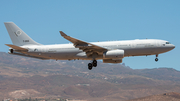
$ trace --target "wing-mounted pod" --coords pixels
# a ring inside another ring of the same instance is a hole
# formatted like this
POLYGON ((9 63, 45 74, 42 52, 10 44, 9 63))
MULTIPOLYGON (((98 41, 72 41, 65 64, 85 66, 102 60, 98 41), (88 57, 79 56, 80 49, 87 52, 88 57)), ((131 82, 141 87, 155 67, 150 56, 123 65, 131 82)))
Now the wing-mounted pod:
POLYGON ((108 51, 103 53, 103 63, 122 63, 122 58, 124 58, 124 50, 110 50, 108 51))
POLYGON ((106 59, 120 59, 124 58, 124 50, 110 50, 108 51, 103 53, 103 58, 106 59))

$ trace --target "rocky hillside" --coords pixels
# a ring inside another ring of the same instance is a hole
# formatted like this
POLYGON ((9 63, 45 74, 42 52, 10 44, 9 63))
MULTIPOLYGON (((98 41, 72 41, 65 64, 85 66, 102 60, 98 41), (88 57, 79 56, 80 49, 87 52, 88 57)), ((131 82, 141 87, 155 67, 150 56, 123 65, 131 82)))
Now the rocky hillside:
POLYGON ((30 58, 23 57, 19 56, 10 55, 6 53, 0 52, 0 100, 6 98, 26 98, 30 97, 35 98, 48 98, 50 97, 61 98, 78 99, 92 101, 105 101, 103 100, 112 101, 123 101, 143 97, 152 95, 165 93, 172 92, 176 92, 180 93, 180 72, 174 69, 170 68, 139 69, 137 70, 132 69, 124 64, 118 64, 114 65, 110 64, 105 64, 98 60, 98 67, 97 67, 90 71, 86 68, 89 61, 65 61, 45 60, 41 60, 30 58))

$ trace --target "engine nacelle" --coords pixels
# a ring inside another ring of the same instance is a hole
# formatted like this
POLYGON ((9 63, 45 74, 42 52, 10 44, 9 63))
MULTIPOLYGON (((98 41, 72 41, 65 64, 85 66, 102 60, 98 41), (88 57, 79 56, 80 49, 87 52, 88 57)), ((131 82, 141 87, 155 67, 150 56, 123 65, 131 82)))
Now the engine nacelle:
POLYGON ((108 51, 103 54, 103 58, 106 59, 120 59, 124 58, 124 50, 112 50, 108 51))
POLYGON ((122 63, 122 59, 115 60, 111 59, 103 59, 103 63, 122 63))

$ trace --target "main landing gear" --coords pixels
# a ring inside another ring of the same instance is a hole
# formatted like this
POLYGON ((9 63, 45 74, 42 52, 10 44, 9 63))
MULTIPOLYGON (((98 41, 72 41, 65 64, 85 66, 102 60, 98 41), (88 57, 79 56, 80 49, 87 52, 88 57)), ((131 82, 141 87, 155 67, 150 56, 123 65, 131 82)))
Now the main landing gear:
POLYGON ((91 70, 92 68, 97 66, 97 62, 98 61, 94 60, 92 62, 88 64, 88 69, 91 70))
POLYGON ((157 53, 155 60, 157 63, 158 59, 158 57, 157 59, 158 55, 157 53))

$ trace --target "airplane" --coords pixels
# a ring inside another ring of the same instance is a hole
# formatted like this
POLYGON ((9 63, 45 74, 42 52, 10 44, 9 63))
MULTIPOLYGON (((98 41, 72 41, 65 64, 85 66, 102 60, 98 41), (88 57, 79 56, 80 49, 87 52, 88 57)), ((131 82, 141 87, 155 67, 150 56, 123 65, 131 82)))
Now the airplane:
POLYGON ((22 30, 15 24, 12 22, 4 22, 6 28, 13 44, 4 44, 10 47, 8 53, 13 55, 17 55, 34 58, 45 60, 49 59, 60 60, 80 60, 78 59, 85 60, 91 60, 91 61, 88 65, 88 69, 91 70, 92 68, 97 66, 97 60, 103 60, 104 63, 122 63, 122 59, 125 57, 134 56, 141 56, 154 55, 156 56, 155 60, 157 63, 158 59, 159 58, 157 58, 159 54, 167 52, 175 48, 175 45, 174 45, 169 42, 164 40, 154 39, 141 39, 121 41, 115 41, 95 42, 88 42, 77 39, 67 35, 64 32, 60 31, 61 36, 71 42, 73 43, 71 44, 64 44, 44 45, 40 44, 36 42, 32 39, 22 30))

